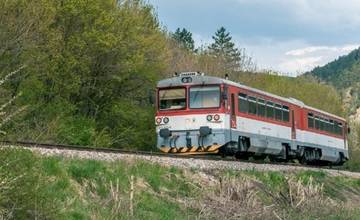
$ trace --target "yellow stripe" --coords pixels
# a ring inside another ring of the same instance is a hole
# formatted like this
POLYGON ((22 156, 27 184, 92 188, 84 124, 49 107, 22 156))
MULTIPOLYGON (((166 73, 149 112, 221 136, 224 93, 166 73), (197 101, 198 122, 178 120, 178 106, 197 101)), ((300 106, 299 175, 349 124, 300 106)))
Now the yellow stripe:
POLYGON ((220 145, 211 145, 207 147, 194 147, 196 146, 190 147, 171 148, 169 147, 161 147, 160 150, 165 153, 169 153, 188 154, 199 154, 214 153, 218 153, 219 150, 218 149, 222 146, 220 145))
POLYGON ((190 152, 194 152, 197 151, 198 147, 191 147, 190 152))
POLYGON ((179 152, 178 151, 178 149, 176 148, 171 148, 170 152, 173 153, 179 152))
POLYGON ((211 152, 216 150, 220 148, 222 146, 220 145, 212 145, 208 147, 207 150, 207 151, 211 152))
POLYGON ((169 153, 169 152, 171 148, 169 147, 161 147, 160 150, 165 153, 169 153))
POLYGON ((184 148, 179 148, 181 149, 177 152, 183 153, 188 151, 188 148, 186 147, 182 147, 184 148))
POLYGON ((211 152, 205 152, 207 151, 201 152, 197 152, 199 151, 193 152, 178 153, 176 154, 183 155, 197 155, 210 154, 214 154, 218 153, 218 150, 211 152))

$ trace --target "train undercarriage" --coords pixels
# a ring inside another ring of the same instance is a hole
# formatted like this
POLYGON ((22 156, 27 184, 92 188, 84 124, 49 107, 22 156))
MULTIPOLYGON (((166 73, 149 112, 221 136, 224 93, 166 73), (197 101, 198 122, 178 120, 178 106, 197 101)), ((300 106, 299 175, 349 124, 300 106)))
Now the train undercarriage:
POLYGON ((234 157, 238 159, 247 160, 251 159, 256 160, 268 160, 274 162, 297 162, 303 164, 322 166, 320 165, 342 165, 348 160, 343 152, 336 152, 337 156, 326 160, 327 157, 323 157, 323 149, 310 146, 303 146, 299 145, 293 146, 289 143, 272 142, 274 145, 278 145, 276 151, 270 146, 253 146, 252 142, 254 143, 251 138, 244 136, 239 136, 237 141, 231 141, 223 145, 215 143, 208 145, 204 145, 200 139, 205 139, 208 134, 203 131, 204 135, 198 134, 197 136, 198 142, 198 146, 192 146, 189 134, 186 135, 186 145, 180 148, 176 143, 180 137, 180 135, 168 135, 170 146, 162 146, 158 148, 165 153, 173 153, 185 155, 217 154, 223 157, 234 157))
POLYGON ((322 149, 313 147, 303 146, 297 145, 295 149, 292 148, 289 143, 281 143, 282 149, 278 154, 273 154, 265 153, 266 150, 254 152, 255 151, 251 151, 251 143, 250 138, 246 137, 239 137, 239 141, 229 143, 223 146, 219 150, 219 154, 223 157, 229 156, 233 156, 238 159, 243 159, 248 160, 251 158, 255 160, 263 160, 267 159, 273 162, 297 162, 302 164, 323 166, 321 165, 343 165, 347 160, 343 152, 338 152, 338 156, 337 160, 333 161, 324 160, 322 157, 322 149))

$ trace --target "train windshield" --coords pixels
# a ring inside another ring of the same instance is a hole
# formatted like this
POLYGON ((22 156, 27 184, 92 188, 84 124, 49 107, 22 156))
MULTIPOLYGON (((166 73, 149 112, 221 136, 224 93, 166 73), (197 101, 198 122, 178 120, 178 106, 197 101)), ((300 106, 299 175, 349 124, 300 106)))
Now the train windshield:
POLYGON ((184 88, 176 88, 172 89, 165 89, 159 90, 159 109, 162 110, 172 110, 185 109, 186 107, 186 89, 184 88))
POLYGON ((189 91, 190 103, 190 108, 215 108, 220 106, 220 87, 218 86, 206 86, 204 87, 191 87, 189 91))

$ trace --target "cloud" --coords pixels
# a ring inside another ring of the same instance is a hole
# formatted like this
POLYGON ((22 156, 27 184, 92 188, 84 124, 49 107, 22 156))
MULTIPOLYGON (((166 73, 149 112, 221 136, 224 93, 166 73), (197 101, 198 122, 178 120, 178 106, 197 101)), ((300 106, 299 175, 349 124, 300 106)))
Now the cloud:
POLYGON ((354 0, 265 0, 184 0, 180 1, 158 0, 149 0, 157 9, 161 21, 172 31, 179 27, 184 27, 193 33, 196 46, 208 45, 213 41, 211 37, 220 26, 225 26, 230 33, 238 47, 245 48, 257 63, 260 69, 270 69, 283 72, 294 76, 319 65, 324 65, 340 56, 348 53, 359 46, 360 24, 360 0, 354 0))
POLYGON ((323 60, 323 58, 322 56, 319 56, 315 57, 307 57, 292 59, 285 60, 285 61, 279 64, 279 68, 283 70, 288 73, 293 73, 290 75, 298 75, 305 71, 311 70, 312 68, 321 64, 322 64, 323 60))
POLYGON ((262 0, 236 0, 237 3, 241 5, 260 5, 269 9, 270 13, 275 10, 277 10, 273 8, 281 8, 283 11, 282 15, 284 14, 289 15, 285 18, 296 21, 299 23, 305 23, 312 26, 317 26, 319 29, 319 26, 329 27, 333 29, 341 29, 346 28, 355 29, 360 26, 360 2, 357 0, 323 0, 319 1, 309 0, 268 0, 265 2, 262 0))
POLYGON ((279 65, 279 69, 286 72, 291 72, 295 73, 300 74, 306 71, 313 69, 314 67, 323 65, 335 59, 340 56, 344 55, 359 47, 360 44, 348 44, 350 45, 332 46, 310 46, 304 47, 297 49, 290 50, 286 52, 282 62, 279 65))
POLYGON ((336 52, 341 53, 345 52, 346 53, 351 51, 359 47, 360 45, 358 44, 353 44, 349 45, 345 45, 340 47, 331 46, 333 47, 327 46, 311 46, 303 48, 292 50, 286 52, 285 55, 296 56, 302 56, 307 54, 316 52, 321 51, 325 52, 328 51, 336 52))
POLYGON ((291 50, 286 52, 285 55, 297 56, 301 56, 310 53, 323 50, 334 50, 335 48, 336 47, 319 46, 310 46, 312 47, 307 47, 299 49, 291 50))

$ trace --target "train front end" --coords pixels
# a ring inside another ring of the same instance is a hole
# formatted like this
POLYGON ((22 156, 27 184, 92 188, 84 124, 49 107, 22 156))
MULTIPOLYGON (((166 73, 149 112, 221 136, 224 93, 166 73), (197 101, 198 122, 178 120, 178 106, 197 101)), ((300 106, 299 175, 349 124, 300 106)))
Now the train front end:
POLYGON ((155 120, 157 137, 157 146, 162 152, 169 153, 194 154, 200 154, 217 153, 220 147, 227 143, 229 139, 228 131, 229 121, 228 114, 226 114, 226 107, 227 94, 226 89, 221 78, 209 77, 199 73, 193 72, 187 73, 182 73, 171 78, 160 81, 157 86, 157 108, 155 120))

